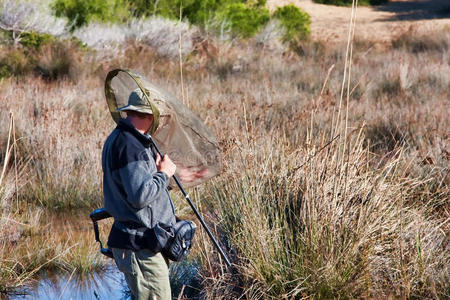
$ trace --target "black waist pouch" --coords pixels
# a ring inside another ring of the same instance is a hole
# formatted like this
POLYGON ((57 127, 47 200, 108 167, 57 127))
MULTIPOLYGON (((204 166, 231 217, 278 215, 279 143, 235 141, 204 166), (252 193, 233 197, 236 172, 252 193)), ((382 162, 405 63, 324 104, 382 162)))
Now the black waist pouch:
POLYGON ((161 251, 164 256, 169 259, 173 261, 179 261, 183 259, 188 255, 191 248, 193 244, 193 240, 196 228, 196 224, 194 222, 187 220, 183 220, 176 222, 174 226, 170 228, 164 228, 159 226, 155 227, 155 232, 159 242, 162 247, 161 251), (166 232, 162 232, 163 229, 166 232))
POLYGON ((161 245, 154 229, 151 229, 144 227, 140 224, 132 222, 115 222, 113 225, 109 235, 108 242, 108 247, 111 248, 129 249, 134 251, 138 251, 144 249, 148 249, 155 253, 159 252, 163 249, 161 245), (131 231, 132 233, 128 232, 131 231))

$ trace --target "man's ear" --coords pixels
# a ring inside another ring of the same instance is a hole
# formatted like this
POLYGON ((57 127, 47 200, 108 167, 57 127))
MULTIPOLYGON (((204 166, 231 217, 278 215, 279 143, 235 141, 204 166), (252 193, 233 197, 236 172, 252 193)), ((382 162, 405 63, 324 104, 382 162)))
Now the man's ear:
POLYGON ((154 117, 151 113, 148 118, 149 118, 150 123, 150 127, 153 125, 154 117))
POLYGON ((152 114, 149 114, 148 117, 148 119, 150 122, 149 126, 146 132, 147 133, 149 133, 153 125, 154 117, 152 114))

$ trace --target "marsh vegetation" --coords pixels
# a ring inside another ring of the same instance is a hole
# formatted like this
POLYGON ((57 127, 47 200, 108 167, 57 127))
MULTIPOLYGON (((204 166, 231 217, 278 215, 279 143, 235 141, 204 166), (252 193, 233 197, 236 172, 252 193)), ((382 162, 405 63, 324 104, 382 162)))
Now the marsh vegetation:
MULTIPOLYGON (((23 43, 32 38, 22 35, 22 43, 6 33, 1 45, 0 118, 0 293, 7 293, 38 277, 41 271, 83 275, 104 268, 108 262, 98 251, 88 216, 90 211, 102 205, 101 178, 101 148, 114 123, 110 118, 103 92, 103 81, 108 71, 117 67, 133 69, 175 94, 200 116, 216 135, 223 151, 224 169, 220 176, 189 191, 234 263, 232 271, 227 270, 202 230, 198 231, 192 256, 198 268, 197 292, 191 291, 191 298, 215 299, 388 298, 449 298, 449 168, 450 30, 444 28, 425 36, 410 31, 383 45, 367 40, 353 40, 351 70, 344 43, 329 43, 319 40, 298 40, 286 43, 278 27, 269 22, 252 39, 224 38, 186 24, 153 17, 140 23, 107 25, 94 23, 76 31, 69 37, 40 39, 39 46, 23 43), (146 35, 129 34, 131 28, 156 28, 148 22, 159 22, 159 30, 142 30, 146 35), (180 56, 183 70, 180 77, 180 56)), ((174 193, 178 215, 195 219, 182 197, 174 193)), ((101 234, 105 240, 109 224, 105 221, 101 234)))

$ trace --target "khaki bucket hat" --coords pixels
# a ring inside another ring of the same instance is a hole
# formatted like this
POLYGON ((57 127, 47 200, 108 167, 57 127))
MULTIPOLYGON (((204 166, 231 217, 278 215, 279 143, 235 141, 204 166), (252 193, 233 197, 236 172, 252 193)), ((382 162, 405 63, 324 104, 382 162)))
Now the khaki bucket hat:
POLYGON ((148 114, 153 114, 153 112, 146 97, 140 88, 136 88, 133 92, 132 91, 128 99, 128 104, 125 106, 117 108, 117 111, 126 111, 128 110, 135 111, 148 114))

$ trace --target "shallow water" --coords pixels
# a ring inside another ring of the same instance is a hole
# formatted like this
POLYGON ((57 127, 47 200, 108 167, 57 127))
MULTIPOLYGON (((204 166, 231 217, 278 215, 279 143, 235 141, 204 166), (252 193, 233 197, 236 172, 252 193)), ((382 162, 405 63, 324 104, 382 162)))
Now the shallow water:
MULTIPOLYGON (((105 269, 100 272, 94 272, 90 274, 82 276, 71 274, 51 274, 41 273, 41 279, 15 292, 9 294, 9 299, 13 300, 24 299, 51 299, 72 300, 79 299, 86 300, 111 299, 126 300, 131 299, 128 287, 122 273, 121 273, 112 262, 105 269)), ((198 262, 188 260, 180 263, 172 263, 170 268, 172 293, 174 297, 178 297, 182 289, 184 296, 194 300, 201 293, 200 280, 198 274, 198 262)))
POLYGON ((42 279, 33 284, 27 286, 23 289, 9 295, 9 299, 64 299, 68 300, 73 299, 84 299, 88 300, 93 299, 97 300, 100 299, 131 299, 123 274, 112 265, 108 265, 103 271, 89 274, 82 277, 69 274, 48 276, 43 272, 42 279))

